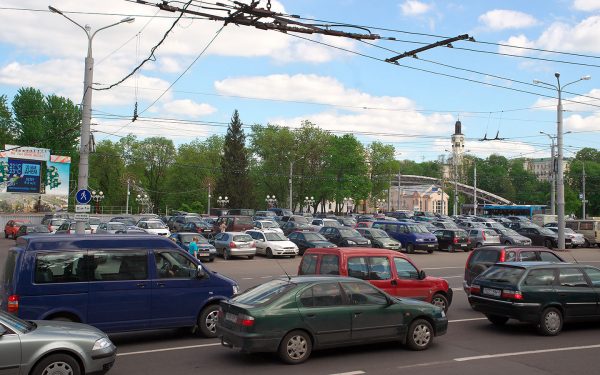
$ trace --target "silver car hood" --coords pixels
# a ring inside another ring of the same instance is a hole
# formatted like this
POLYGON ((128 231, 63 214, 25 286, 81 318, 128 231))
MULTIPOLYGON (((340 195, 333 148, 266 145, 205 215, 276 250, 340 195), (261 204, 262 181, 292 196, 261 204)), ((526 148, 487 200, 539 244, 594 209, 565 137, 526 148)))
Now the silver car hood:
POLYGON ((72 322, 37 320, 33 321, 37 326, 37 327, 27 334, 32 336, 51 336, 55 338, 65 335, 65 337, 73 338, 74 336, 79 337, 99 338, 106 337, 106 334, 97 328, 84 324, 72 322))

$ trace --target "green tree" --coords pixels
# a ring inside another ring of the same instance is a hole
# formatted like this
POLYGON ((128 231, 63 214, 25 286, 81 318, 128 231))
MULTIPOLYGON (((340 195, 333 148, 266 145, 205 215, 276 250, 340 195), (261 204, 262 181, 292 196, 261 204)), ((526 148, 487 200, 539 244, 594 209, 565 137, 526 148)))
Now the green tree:
POLYGON ((394 159, 395 149, 392 145, 385 145, 381 142, 377 141, 370 144, 368 148, 368 156, 370 164, 371 195, 373 197, 377 197, 382 196, 383 193, 390 188, 390 183, 392 179, 396 180, 399 169, 399 163, 394 159))
POLYGON ((245 208, 249 207, 253 204, 252 184, 249 174, 248 152, 245 146, 245 137, 238 111, 236 109, 233 114, 225 137, 224 150, 221 161, 221 174, 217 182, 217 194, 227 195, 229 198, 229 207, 245 208))
POLYGON ((96 151, 90 155, 89 186, 96 190, 100 190, 104 193, 103 206, 125 206, 126 198, 126 168, 123 156, 123 150, 121 145, 117 142, 113 142, 109 140, 103 140, 96 145, 96 151))
POLYGON ((14 122, 11 111, 8 104, 8 100, 6 95, 0 95, 0 148, 3 149, 6 144, 13 144, 15 140, 16 131, 14 126, 14 122))

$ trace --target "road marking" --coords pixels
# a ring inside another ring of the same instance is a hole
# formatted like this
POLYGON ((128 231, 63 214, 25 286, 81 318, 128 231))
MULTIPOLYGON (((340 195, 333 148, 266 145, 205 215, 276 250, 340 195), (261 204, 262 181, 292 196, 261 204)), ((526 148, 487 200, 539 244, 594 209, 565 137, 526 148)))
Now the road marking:
POLYGON ((451 363, 451 361, 434 361, 436 362, 431 362, 414 364, 410 365, 398 366, 397 369, 405 369, 421 367, 432 366, 436 365, 445 364, 451 363))
POLYGON ((506 353, 492 354, 477 356, 456 358, 452 359, 455 361, 460 362, 477 360, 498 358, 514 356, 518 356, 534 354, 550 353, 554 352, 569 351, 582 350, 600 348, 600 344, 595 345, 579 346, 546 349, 526 351, 518 352, 506 353))
POLYGON ((252 280, 255 278, 249 277, 245 277, 240 279, 244 280, 252 280))
POLYGON ((356 371, 354 371, 339 373, 329 374, 332 375, 356 375, 365 374, 365 372, 360 370, 356 371))
POLYGON ((455 276, 440 276, 440 277, 445 279, 450 278, 460 278, 464 276, 462 275, 459 275, 455 276))
POLYGON ((261 276, 263 277, 259 277, 262 279, 272 278, 276 276, 261 276))
POLYGON ((464 266, 456 267, 457 266, 453 267, 446 267, 428 268, 421 268, 424 270, 435 270, 452 269, 464 269, 464 266))
POLYGON ((122 353, 118 353, 117 356, 124 356, 144 354, 172 351, 192 349, 206 347, 219 346, 222 344, 220 343, 214 343, 210 344, 204 344, 187 346, 167 348, 157 349, 142 351, 130 352, 122 353))
POLYGON ((458 287, 456 288, 450 288, 454 291, 462 291, 465 289, 458 287))
POLYGON ((459 319, 451 320, 447 321, 450 323, 456 323, 463 322, 474 321, 487 320, 487 318, 467 318, 463 319, 459 319))

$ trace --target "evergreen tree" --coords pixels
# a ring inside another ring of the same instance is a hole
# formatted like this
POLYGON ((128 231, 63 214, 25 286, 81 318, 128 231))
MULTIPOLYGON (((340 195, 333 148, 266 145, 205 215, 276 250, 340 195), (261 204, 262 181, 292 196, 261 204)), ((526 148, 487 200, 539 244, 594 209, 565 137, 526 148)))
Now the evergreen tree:
POLYGON ((245 135, 242 129, 242 125, 237 109, 233 114, 225 137, 224 152, 221 161, 221 174, 217 182, 217 189, 214 194, 229 197, 229 207, 242 208, 247 208, 252 206, 252 185, 249 174, 248 154, 245 145, 245 135))

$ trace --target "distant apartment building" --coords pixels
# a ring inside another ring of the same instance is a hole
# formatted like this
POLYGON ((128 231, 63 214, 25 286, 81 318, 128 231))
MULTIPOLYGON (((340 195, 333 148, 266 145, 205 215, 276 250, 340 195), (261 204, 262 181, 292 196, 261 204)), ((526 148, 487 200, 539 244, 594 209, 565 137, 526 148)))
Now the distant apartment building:
MULTIPOLYGON (((524 159, 524 169, 533 173, 534 173, 539 181, 551 181, 552 173, 552 158, 539 158, 535 159, 524 159)), ((563 159, 563 168, 566 174, 567 170, 568 172, 569 161, 568 159, 563 159)))

